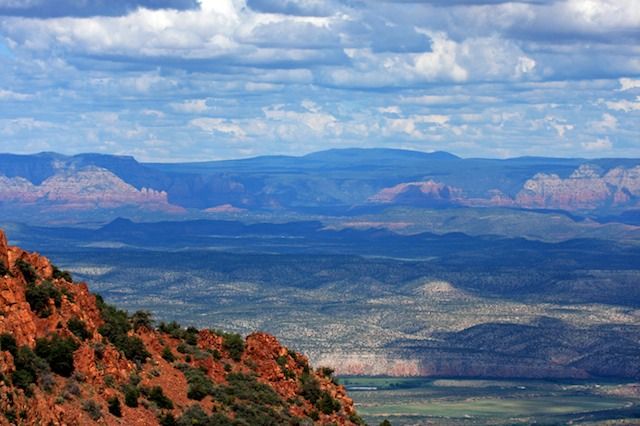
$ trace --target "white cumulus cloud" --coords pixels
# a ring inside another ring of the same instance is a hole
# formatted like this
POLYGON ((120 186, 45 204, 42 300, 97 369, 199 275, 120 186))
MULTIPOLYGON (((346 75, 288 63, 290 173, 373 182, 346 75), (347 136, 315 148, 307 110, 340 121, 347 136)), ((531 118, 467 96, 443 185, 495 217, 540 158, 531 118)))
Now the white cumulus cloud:
POLYGON ((208 118, 203 117, 194 119, 189 122, 190 125, 206 132, 217 132, 230 135, 237 139, 242 139, 246 137, 246 133, 239 125, 229 120, 220 118, 208 118))
POLYGON ((613 145, 609 138, 605 136, 605 138, 596 139, 595 141, 585 142, 581 144, 584 149, 588 151, 608 151, 612 149, 613 145))

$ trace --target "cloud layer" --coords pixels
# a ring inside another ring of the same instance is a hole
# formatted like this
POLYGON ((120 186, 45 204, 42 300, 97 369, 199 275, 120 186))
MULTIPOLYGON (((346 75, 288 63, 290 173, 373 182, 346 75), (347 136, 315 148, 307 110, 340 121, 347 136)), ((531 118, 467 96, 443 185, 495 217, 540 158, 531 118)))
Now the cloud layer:
POLYGON ((640 156, 640 10, 633 0, 500 1, 496 0, 420 1, 283 0, 275 3, 259 0, 133 0, 87 2, 82 0, 47 1, 41 0, 0 0, 0 137, 0 150, 13 152, 58 151, 69 153, 91 151, 133 154, 145 160, 175 161, 234 157, 276 153, 299 154, 322 149, 351 146, 389 146, 423 150, 446 150, 466 156, 563 155, 580 156, 640 156))

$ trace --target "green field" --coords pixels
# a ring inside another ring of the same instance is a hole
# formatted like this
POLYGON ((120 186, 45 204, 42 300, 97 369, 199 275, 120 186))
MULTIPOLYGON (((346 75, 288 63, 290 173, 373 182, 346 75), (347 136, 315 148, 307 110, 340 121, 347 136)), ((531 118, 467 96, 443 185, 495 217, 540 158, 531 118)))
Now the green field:
POLYGON ((630 424, 640 424, 640 395, 631 384, 618 382, 554 381, 463 380, 414 378, 361 377, 344 377, 340 380, 349 390, 349 394, 355 401, 359 412, 369 425, 377 425, 386 418, 394 425, 420 425, 424 424, 455 425, 567 424, 595 423, 604 424, 611 420, 628 419, 630 424))

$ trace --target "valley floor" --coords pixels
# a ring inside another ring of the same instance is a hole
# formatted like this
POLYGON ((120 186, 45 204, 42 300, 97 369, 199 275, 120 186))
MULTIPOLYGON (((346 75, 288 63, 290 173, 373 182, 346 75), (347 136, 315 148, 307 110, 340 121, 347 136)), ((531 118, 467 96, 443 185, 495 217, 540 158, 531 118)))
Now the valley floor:
POLYGON ((368 424, 377 425, 386 418, 394 425, 498 425, 537 424, 542 425, 575 424, 603 425, 624 424, 629 425, 640 424, 640 385, 628 382, 614 381, 550 381, 528 380, 474 380, 350 376, 341 378, 340 382, 345 384, 359 411, 368 424))

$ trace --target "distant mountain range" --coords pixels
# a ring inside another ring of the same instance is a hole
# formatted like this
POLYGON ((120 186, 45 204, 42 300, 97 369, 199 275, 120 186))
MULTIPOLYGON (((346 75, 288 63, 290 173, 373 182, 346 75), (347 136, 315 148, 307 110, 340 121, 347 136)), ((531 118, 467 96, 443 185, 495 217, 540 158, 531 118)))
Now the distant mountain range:
POLYGON ((0 203, 6 208, 16 210, 37 208, 42 211, 103 211, 126 208, 142 212, 156 212, 179 215, 188 211, 208 214, 280 211, 338 215, 364 209, 382 209, 394 206, 425 208, 468 207, 503 207, 527 209, 556 209, 593 216, 610 216, 640 209, 640 159, 576 159, 527 157, 508 159, 464 159, 445 152, 428 153, 388 149, 341 149, 319 152, 299 157, 273 156, 236 160, 174 164, 140 163, 132 157, 96 154, 66 156, 54 153, 27 155, 0 154, 0 203))

